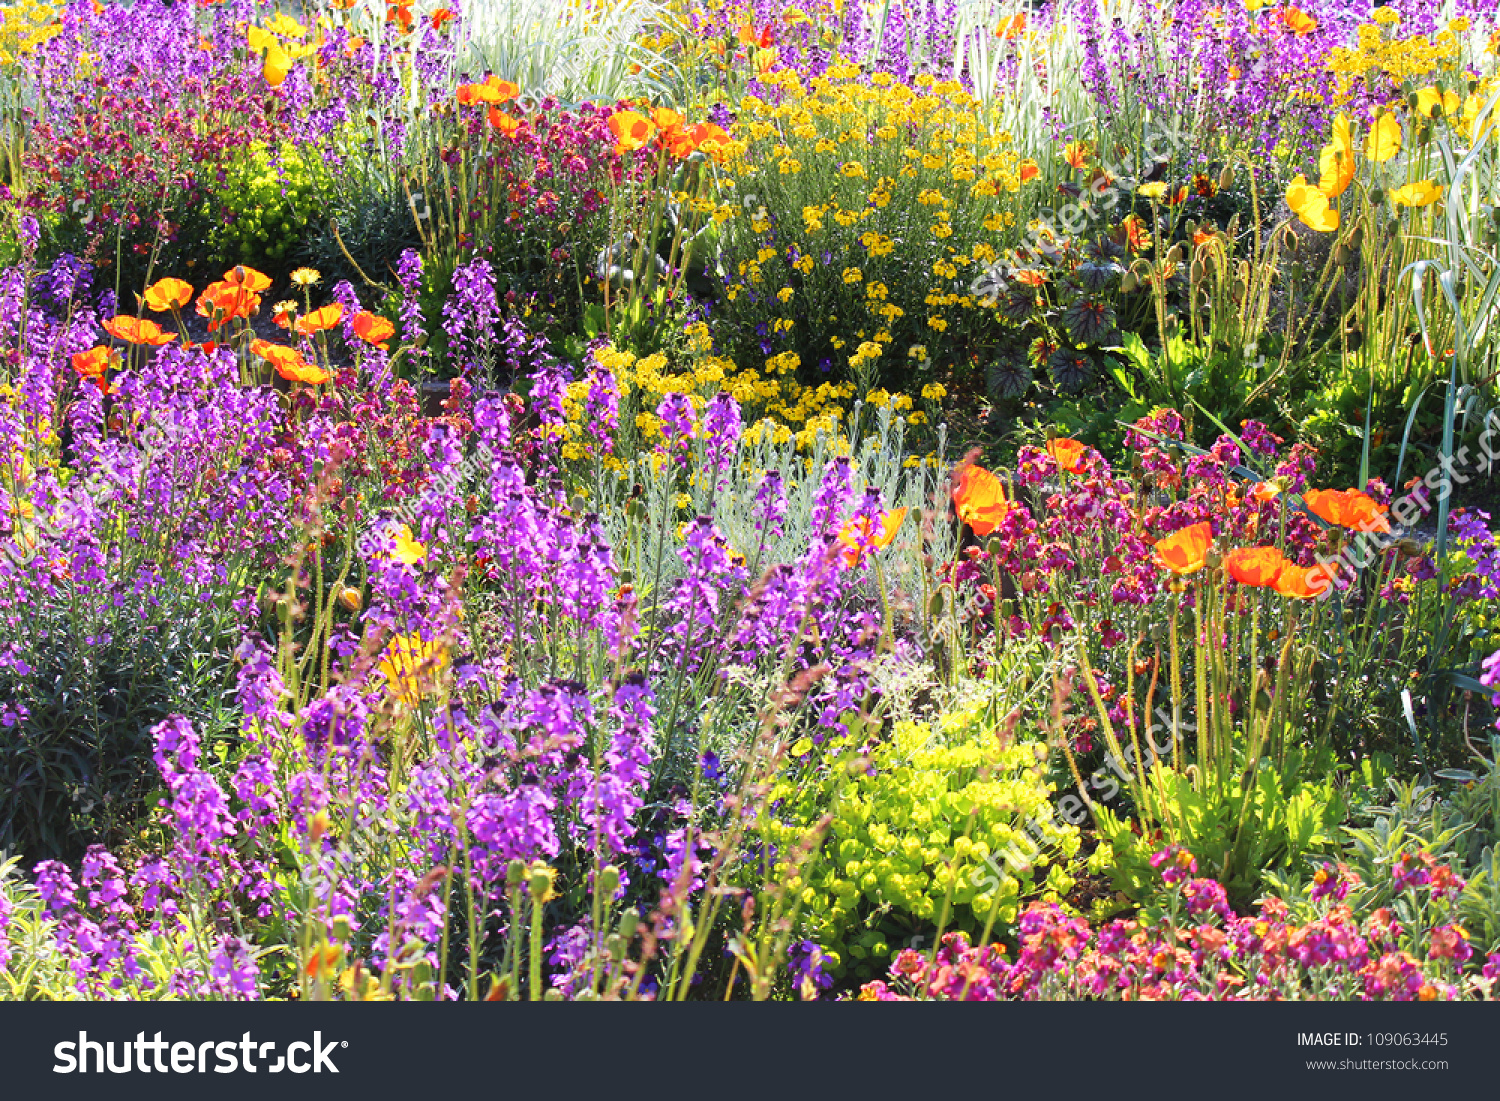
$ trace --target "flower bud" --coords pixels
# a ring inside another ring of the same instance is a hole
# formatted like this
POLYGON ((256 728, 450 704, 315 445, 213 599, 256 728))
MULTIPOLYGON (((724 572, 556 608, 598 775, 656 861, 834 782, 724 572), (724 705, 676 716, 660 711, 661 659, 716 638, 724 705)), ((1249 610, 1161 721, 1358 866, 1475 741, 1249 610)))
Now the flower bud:
POLYGON ((520 886, 526 874, 526 867, 523 861, 514 858, 507 867, 506 882, 507 887, 513 889, 520 886))
POLYGON ((362 595, 359 589, 346 586, 339 591, 338 600, 341 606, 351 613, 356 613, 362 608, 362 595))
POLYGON ((599 873, 598 886, 598 892, 606 899, 613 899, 619 888, 620 882, 620 872, 614 865, 608 865, 599 873))
POLYGON ((1233 165, 1226 164, 1219 175, 1218 184, 1218 188, 1222 191, 1227 190, 1232 187, 1235 181, 1235 174, 1233 165))

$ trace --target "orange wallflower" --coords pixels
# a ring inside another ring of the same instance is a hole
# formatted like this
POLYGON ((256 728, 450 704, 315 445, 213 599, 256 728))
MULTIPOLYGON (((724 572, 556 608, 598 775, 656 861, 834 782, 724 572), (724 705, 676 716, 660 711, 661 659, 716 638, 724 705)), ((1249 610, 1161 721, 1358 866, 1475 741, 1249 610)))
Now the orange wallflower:
POLYGON ((366 342, 387 351, 389 346, 385 343, 394 333, 394 326, 390 321, 383 317, 368 311, 360 311, 353 319, 352 326, 356 335, 366 342))
POLYGON ((1198 571, 1204 566, 1206 555, 1213 538, 1211 524, 1205 521, 1184 528, 1154 543, 1157 564, 1179 575, 1187 575, 1198 571))
POLYGON ((287 380, 315 385, 325 382, 331 377, 328 372, 313 364, 309 364, 296 349, 257 339, 250 344, 251 352, 271 363, 278 375, 287 380))
POLYGON ((193 287, 185 281, 174 278, 163 278, 147 289, 144 295, 144 302, 147 308, 155 312, 166 312, 184 307, 191 301, 193 294, 193 287))
POLYGON ((343 306, 339 302, 324 306, 297 320, 294 328, 299 334, 307 335, 331 329, 339 323, 343 314, 343 306))
POLYGON ((1144 222, 1138 215, 1130 214, 1120 223, 1124 234, 1124 242, 1134 251, 1143 251, 1152 247, 1152 240, 1151 235, 1144 222))
POLYGON ((1004 519, 1010 507, 1001 482, 994 474, 979 466, 971 464, 959 470, 952 494, 958 518, 972 529, 977 536, 986 536, 992 533, 1004 519))
POLYGON ((859 517, 844 525, 837 538, 842 547, 841 555, 844 566, 850 569, 857 567, 862 559, 867 545, 877 549, 884 548, 892 542, 905 520, 908 510, 904 507, 882 514, 872 523, 868 517, 859 517))
POLYGON ((171 343, 178 334, 163 331, 159 325, 149 320, 141 320, 125 315, 119 315, 103 323, 102 326, 109 335, 132 344, 158 347, 171 343))
POLYGON ((1224 566, 1229 575, 1240 584, 1255 587, 1269 587, 1274 585, 1282 570, 1291 565, 1279 549, 1271 547, 1233 549, 1224 557, 1224 566))
POLYGON ((655 127, 651 120, 637 112, 627 110, 617 112, 608 119, 608 126, 617 139, 617 153, 637 150, 645 146, 655 133, 655 127))
POLYGON ((1082 468, 1086 445, 1070 438, 1060 437, 1048 441, 1046 447, 1047 452, 1057 464, 1060 470, 1069 473, 1077 473, 1082 468))
POLYGON ((1386 510, 1364 493, 1353 488, 1345 491, 1329 490, 1308 490, 1303 496, 1309 510, 1327 522, 1350 530, 1388 534, 1392 531, 1384 514, 1386 510))

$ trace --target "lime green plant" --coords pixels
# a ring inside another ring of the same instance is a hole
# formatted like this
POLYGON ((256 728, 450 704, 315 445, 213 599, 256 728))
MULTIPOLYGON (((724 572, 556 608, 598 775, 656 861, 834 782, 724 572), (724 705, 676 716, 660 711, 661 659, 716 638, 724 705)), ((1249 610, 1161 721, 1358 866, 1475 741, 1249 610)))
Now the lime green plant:
POLYGON ((1080 832, 1053 814, 1045 768, 1049 750, 1041 743, 1007 741, 980 706, 951 712, 935 723, 898 721, 891 740, 866 748, 847 738, 816 746, 810 737, 795 741, 768 805, 781 808, 761 820, 761 836, 774 854, 772 863, 826 814, 830 825, 819 858, 800 869, 787 868, 789 886, 800 891, 806 928, 828 956, 835 974, 878 972, 894 952, 913 942, 930 944, 937 933, 959 929, 973 936, 1012 924, 1029 898, 1058 899, 1073 885, 1066 864, 1079 850, 1080 832))

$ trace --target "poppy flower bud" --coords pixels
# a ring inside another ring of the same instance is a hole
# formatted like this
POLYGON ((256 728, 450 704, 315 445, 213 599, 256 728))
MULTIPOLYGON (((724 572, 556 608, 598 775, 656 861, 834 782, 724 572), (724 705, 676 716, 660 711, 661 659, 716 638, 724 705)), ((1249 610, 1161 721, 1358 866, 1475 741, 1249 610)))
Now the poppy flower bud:
POLYGON ((1128 294, 1136 290, 1139 282, 1133 272, 1126 272, 1121 281, 1121 292, 1128 294))
POLYGON ((612 899, 618 890, 620 882, 620 872, 614 865, 607 865, 600 873, 598 881, 598 892, 604 899, 612 899))
POLYGON ((998 538, 991 538, 988 542, 986 548, 988 554, 992 557, 999 557, 1003 551, 1003 542, 998 538))
POLYGON ((362 593, 356 588, 346 586, 339 591, 338 602, 348 611, 352 613, 359 611, 362 606, 362 593))
POLYGON ((513 889, 520 886, 526 875, 526 866, 524 862, 518 859, 513 859, 507 867, 506 880, 507 887, 513 889))
POLYGON ((639 926, 640 918, 639 914, 633 909, 624 913, 621 917, 619 928, 619 934, 627 944, 632 940, 639 926))
POLYGON ((941 589, 933 593, 929 601, 928 609, 930 615, 935 617, 942 614, 944 606, 944 594, 941 589))
POLYGON ((1221 171, 1218 181, 1218 187, 1220 191, 1228 190, 1233 184, 1235 179, 1234 169, 1232 165, 1226 164, 1221 171))
POLYGON ((332 935, 334 940, 341 943, 346 943, 350 940, 352 933, 351 925, 347 916, 341 915, 333 920, 331 928, 332 935))
POLYGON ((1384 203, 1385 197, 1384 190, 1378 186, 1371 189, 1369 193, 1369 200, 1372 207, 1379 207, 1384 203))

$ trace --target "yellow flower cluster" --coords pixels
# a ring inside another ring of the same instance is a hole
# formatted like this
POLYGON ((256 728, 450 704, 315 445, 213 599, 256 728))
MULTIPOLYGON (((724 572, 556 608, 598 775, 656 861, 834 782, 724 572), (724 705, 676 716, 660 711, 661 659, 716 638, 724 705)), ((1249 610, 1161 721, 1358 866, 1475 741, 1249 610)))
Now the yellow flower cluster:
POLYGON ((52 5, 38 0, 22 0, 0 9, 4 21, 0 25, 0 66, 10 66, 61 31, 59 10, 52 5))
POLYGON ((1345 104, 1361 86, 1378 90, 1383 82, 1393 93, 1406 81, 1424 82, 1446 77, 1456 84, 1464 68, 1463 34, 1468 30, 1467 20, 1455 20, 1431 39, 1424 35, 1402 37, 1399 32, 1399 14, 1389 8, 1379 8, 1372 17, 1373 22, 1360 26, 1354 47, 1338 47, 1329 52, 1328 65, 1337 79, 1335 107, 1345 104))
MULTIPOLYGON (((623 433, 634 432, 642 448, 654 445, 661 437, 661 425, 654 411, 667 393, 686 393, 699 413, 713 395, 725 391, 739 403, 748 428, 745 439, 753 443, 766 436, 779 444, 794 439, 801 451, 811 451, 819 437, 840 437, 834 449, 848 447, 839 430, 855 397, 854 383, 801 384, 793 377, 800 360, 791 352, 770 359, 765 373, 752 368, 737 370, 731 360, 710 354, 693 357, 691 362, 674 366, 660 353, 642 357, 608 344, 594 353, 595 362, 614 376, 623 433)), ((562 457, 574 462, 590 458, 597 429, 584 421, 584 412, 592 381, 572 382, 563 401, 567 424, 562 457)), ((865 399, 873 405, 891 404, 912 425, 927 423, 927 413, 915 409, 911 396, 875 391, 865 399)), ((930 385, 923 392, 924 400, 937 401, 946 393, 940 385, 930 385)), ((617 455, 626 449, 616 447, 616 456, 601 457, 606 468, 623 469, 617 455)), ((861 345, 861 353, 869 356, 877 345, 861 345)))
MULTIPOLYGON (((973 308, 976 299, 961 291, 1008 243, 1004 235, 1016 224, 1014 195, 1021 189, 1021 159, 1009 134, 984 126, 975 100, 959 83, 921 75, 909 84, 874 73, 867 81, 861 68, 835 64, 825 74, 805 79, 792 69, 776 73, 766 80, 780 92, 773 100, 747 94, 742 100, 738 131, 747 146, 727 167, 746 209, 736 214, 730 237, 739 258, 726 297, 738 309, 761 311, 746 328, 761 322, 773 336, 797 329, 795 319, 818 316, 824 332, 796 343, 804 355, 824 351, 804 340, 812 339, 825 345, 830 361, 848 363, 848 353, 838 353, 850 341, 861 346, 854 365, 871 362, 891 343, 893 332, 925 324, 928 330, 947 331, 946 307, 973 308), (913 264, 932 271, 942 283, 931 288, 893 277, 913 264), (967 252, 949 240, 971 241, 967 252)), ((786 344, 772 340, 772 359, 786 344)))

